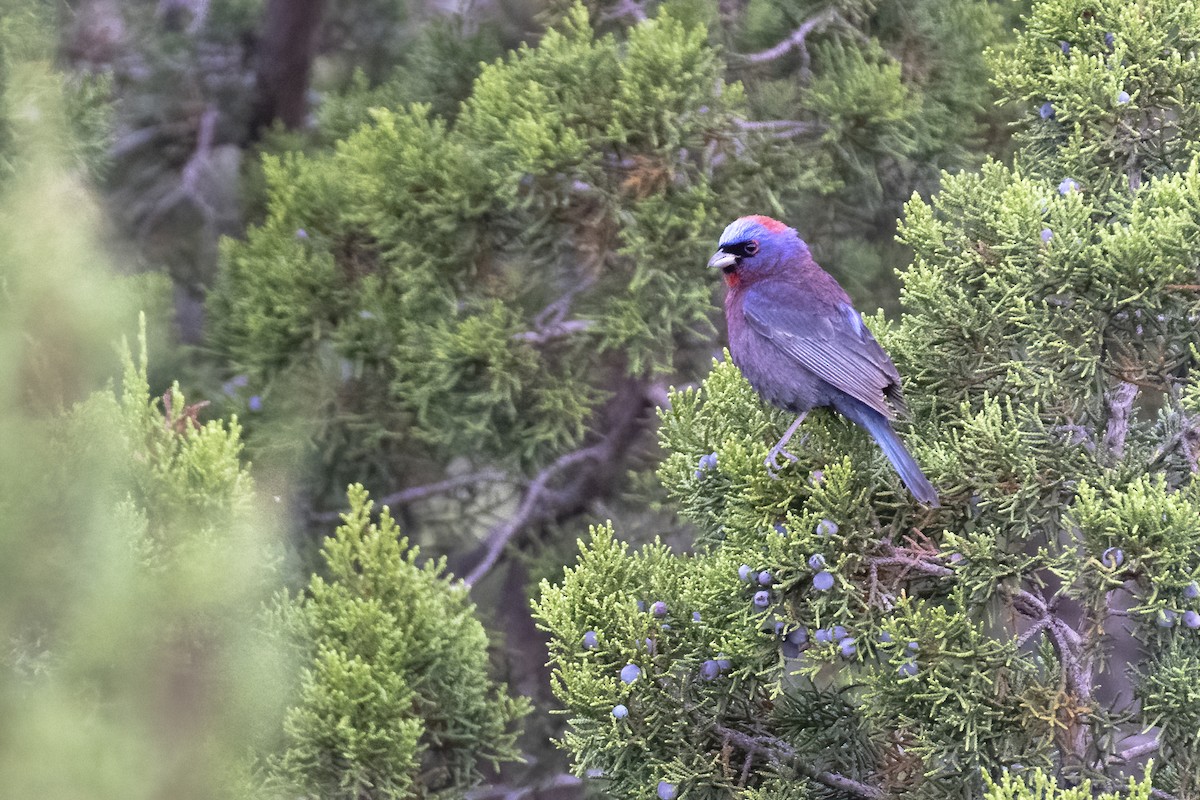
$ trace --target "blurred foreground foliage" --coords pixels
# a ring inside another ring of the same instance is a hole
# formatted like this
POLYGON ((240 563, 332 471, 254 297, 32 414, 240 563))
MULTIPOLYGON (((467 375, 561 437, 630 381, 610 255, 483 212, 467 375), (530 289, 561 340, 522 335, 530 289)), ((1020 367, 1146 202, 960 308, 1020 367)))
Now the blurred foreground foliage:
POLYGON ((293 597, 279 594, 289 575, 277 504, 264 502, 243 460, 239 419, 204 421, 206 402, 190 402, 176 382, 159 397, 150 387, 145 316, 133 352, 125 345, 120 383, 107 380, 119 336, 132 328, 136 309, 153 296, 143 281, 113 276, 99 244, 101 224, 82 176, 87 170, 69 108, 77 99, 45 58, 47 32, 31 13, 5 18, 0 31, 0 164, 0 391, 0 544, 6 553, 0 568, 0 784, 6 796, 71 798, 460 797, 481 780, 483 768, 517 757, 511 728, 527 708, 490 679, 486 637, 462 588, 443 576, 441 564, 419 566, 386 514, 375 527, 365 492, 354 490, 355 514, 326 545, 329 574, 293 597), (13 46, 16 31, 29 38, 13 46))

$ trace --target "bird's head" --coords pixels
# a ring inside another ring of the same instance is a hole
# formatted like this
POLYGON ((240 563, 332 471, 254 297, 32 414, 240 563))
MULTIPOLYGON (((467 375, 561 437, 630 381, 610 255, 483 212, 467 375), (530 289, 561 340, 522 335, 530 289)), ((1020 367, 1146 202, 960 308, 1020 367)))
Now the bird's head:
POLYGON ((786 270, 808 254, 807 246, 794 229, 770 217, 755 215, 740 218, 727 226, 720 238, 717 251, 708 262, 708 267, 722 269, 727 285, 732 288, 744 282, 786 270))

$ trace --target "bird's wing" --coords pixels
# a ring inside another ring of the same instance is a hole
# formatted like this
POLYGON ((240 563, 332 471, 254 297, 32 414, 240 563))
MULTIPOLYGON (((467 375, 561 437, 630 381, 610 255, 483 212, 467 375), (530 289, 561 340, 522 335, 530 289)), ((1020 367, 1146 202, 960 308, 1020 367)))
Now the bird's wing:
POLYGON ((805 292, 802 288, 788 284, 752 286, 745 294, 744 315, 752 330, 771 341, 785 354, 825 381, 891 419, 904 410, 898 371, 862 321, 861 315, 848 303, 826 301, 805 292))

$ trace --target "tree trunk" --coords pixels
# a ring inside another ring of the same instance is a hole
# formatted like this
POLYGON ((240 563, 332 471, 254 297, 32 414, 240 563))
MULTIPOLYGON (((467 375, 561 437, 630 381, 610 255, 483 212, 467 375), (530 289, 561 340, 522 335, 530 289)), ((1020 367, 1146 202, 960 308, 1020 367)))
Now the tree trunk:
POLYGON ((268 0, 264 14, 258 53, 255 106, 251 130, 255 136, 278 119, 288 128, 299 128, 304 124, 307 113, 307 92, 326 0, 268 0))

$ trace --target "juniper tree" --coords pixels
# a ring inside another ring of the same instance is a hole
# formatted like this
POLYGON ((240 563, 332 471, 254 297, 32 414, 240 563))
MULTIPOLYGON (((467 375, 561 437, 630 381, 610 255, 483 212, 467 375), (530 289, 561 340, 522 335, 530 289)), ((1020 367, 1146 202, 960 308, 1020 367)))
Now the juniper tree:
POLYGON ((285 743, 279 753, 265 757, 266 786, 281 796, 323 798, 404 798, 434 796, 458 797, 481 780, 483 765, 516 759, 514 723, 529 710, 525 701, 509 698, 505 688, 488 680, 488 639, 463 588, 443 575, 444 562, 418 563, 419 550, 408 546, 385 507, 374 524, 372 505, 363 487, 355 486, 349 492, 350 509, 334 535, 326 539, 322 550, 327 576, 313 575, 304 594, 283 598, 277 609, 277 627, 297 653, 304 671, 284 721, 285 743))
MULTIPOLYGON (((739 86, 727 84, 703 28, 664 15, 631 31, 626 41, 594 34, 581 9, 559 30, 485 67, 452 122, 435 117, 425 105, 380 110, 332 152, 267 159, 268 219, 241 241, 226 242, 221 279, 211 301, 214 343, 251 382, 269 410, 280 408, 284 419, 300 406, 311 423, 302 433, 318 461, 309 483, 319 505, 334 505, 339 487, 352 477, 389 491, 410 486, 483 494, 491 508, 535 477, 515 527, 496 527, 485 556, 492 560, 515 528, 570 512, 589 498, 588 484, 614 479, 663 372, 675 369, 682 347, 709 329, 709 288, 690 275, 704 248, 700 233, 717 219, 717 206, 758 202, 765 174, 793 176, 797 168, 738 123, 745 106, 739 86)), ((457 519, 444 528, 444 547, 469 532, 457 519)))
MULTIPOLYGON (((516 532, 575 514, 624 474, 625 454, 643 437, 645 411, 662 395, 667 376, 702 372, 710 342, 711 288, 695 276, 710 231, 734 209, 803 209, 798 197, 877 180, 835 173, 826 150, 837 149, 874 177, 874 158, 901 157, 876 141, 859 146, 858 122, 879 133, 897 113, 917 123, 924 152, 943 151, 957 164, 979 114, 963 100, 957 126, 923 127, 947 116, 917 110, 963 92, 949 71, 930 66, 922 79, 902 79, 899 59, 840 23, 822 34, 831 54, 813 61, 814 84, 803 93, 816 110, 795 102, 765 106, 774 83, 712 46, 711 9, 668 3, 633 26, 612 26, 604 9, 553 8, 556 25, 537 42, 483 67, 462 103, 439 114, 422 104, 376 108, 354 128, 365 104, 413 96, 400 85, 367 86, 329 103, 327 123, 349 133, 334 151, 266 158, 267 220, 224 248, 221 276, 210 303, 216 349, 255 385, 240 396, 264 400, 261 429, 301 408, 306 423, 297 449, 286 449, 281 431, 250 436, 292 462, 307 453, 309 502, 320 509, 339 504, 344 483, 361 480, 421 524, 412 534, 446 549, 486 541, 460 564, 474 581, 516 532), (863 96, 839 100, 820 87, 859 86, 863 96), (728 77, 746 74, 757 91, 750 96, 728 77), (852 104, 859 122, 836 120, 852 104)), ((977 55, 989 39, 990 8, 977 2, 964 37, 977 55)), ((783 77, 791 59, 766 65, 783 77)), ((918 40, 941 36, 930 27, 918 40)))
POLYGON ((1130 3, 1048 0, 1035 5, 1012 53, 993 56, 996 84, 1023 116, 1015 161, 944 178, 934 197, 909 201, 899 235, 915 256, 902 278, 904 316, 895 324, 878 315, 866 321, 898 364, 912 411, 905 441, 943 494, 940 512, 918 509, 866 436, 831 414, 809 416, 797 462, 774 480, 761 467, 766 450, 789 420, 762 404, 726 357, 697 388, 674 392, 661 417, 662 483, 699 534, 695 553, 677 554, 658 544, 633 552, 607 527, 596 528, 558 585, 545 583, 535 611, 551 634, 556 689, 571 720, 565 743, 580 773, 602 776, 619 797, 804 795, 848 797, 1066 797, 1089 792, 1053 788, 1045 773, 1069 787, 1089 778, 1094 791, 1116 791, 1153 754, 1152 785, 1157 797, 1200 798, 1200 541, 1197 466, 1200 169, 1197 165, 1197 8, 1152 0, 1130 3))

